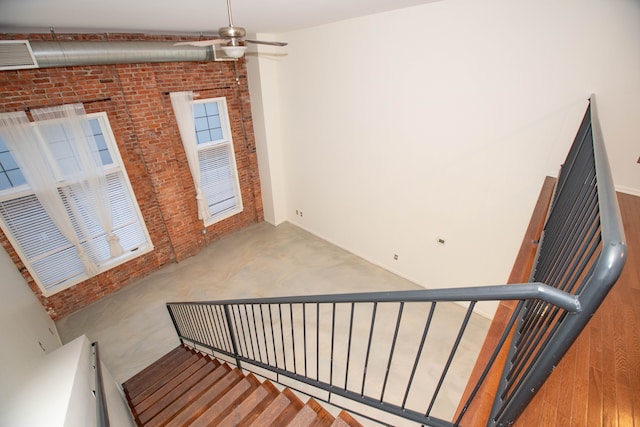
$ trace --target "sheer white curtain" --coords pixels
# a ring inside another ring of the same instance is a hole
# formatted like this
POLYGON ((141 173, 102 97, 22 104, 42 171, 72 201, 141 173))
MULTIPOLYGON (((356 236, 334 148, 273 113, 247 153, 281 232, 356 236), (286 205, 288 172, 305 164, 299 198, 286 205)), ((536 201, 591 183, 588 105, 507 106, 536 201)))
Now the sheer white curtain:
POLYGON ((38 128, 45 140, 59 145, 59 150, 69 156, 64 162, 53 162, 59 166, 61 177, 80 187, 82 193, 90 199, 89 203, 84 204, 83 208, 89 210, 105 233, 105 237, 109 246, 110 257, 116 257, 125 253, 119 242, 119 238, 113 231, 112 209, 109 196, 106 177, 98 148, 91 128, 82 104, 71 104, 47 108, 30 110, 36 122, 58 120, 50 123, 41 123, 38 128))
POLYGON ((98 268, 88 255, 78 239, 71 220, 68 215, 64 204, 58 192, 58 175, 47 144, 36 131, 35 127, 31 126, 25 112, 0 114, 0 131, 6 144, 27 182, 34 192, 41 204, 60 231, 75 248, 86 273, 90 276, 98 274, 98 268))
POLYGON ((171 101, 189 166, 193 179, 196 191, 196 197, 198 212, 198 218, 205 221, 210 215, 210 213, 207 201, 201 187, 201 176, 194 121, 194 116, 192 103, 193 99, 193 94, 190 90, 183 92, 175 92, 170 94, 171 101))

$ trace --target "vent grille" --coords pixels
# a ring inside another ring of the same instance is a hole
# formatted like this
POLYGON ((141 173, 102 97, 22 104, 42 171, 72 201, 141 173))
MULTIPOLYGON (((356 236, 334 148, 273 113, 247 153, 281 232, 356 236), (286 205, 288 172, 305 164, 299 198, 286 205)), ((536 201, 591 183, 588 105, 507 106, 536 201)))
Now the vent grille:
POLYGON ((29 41, 25 40, 5 40, 0 42, 0 70, 11 70, 20 69, 37 68, 38 65, 30 46, 29 41))

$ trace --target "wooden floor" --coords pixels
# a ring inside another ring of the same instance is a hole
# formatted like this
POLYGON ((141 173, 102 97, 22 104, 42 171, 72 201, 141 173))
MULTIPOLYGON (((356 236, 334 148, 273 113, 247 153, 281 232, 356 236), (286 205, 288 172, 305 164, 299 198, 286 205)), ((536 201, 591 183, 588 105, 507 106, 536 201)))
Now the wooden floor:
MULTIPOLYGON (((627 262, 618 281, 594 316, 552 374, 517 421, 515 426, 574 426, 578 427, 617 426, 623 427, 640 426, 640 197, 618 193, 619 202, 628 246, 627 262)), ((461 425, 466 426, 485 425, 491 400, 487 391, 482 391, 486 395, 465 416, 461 425)), ((518 269, 526 271, 532 249, 527 247, 528 236, 524 238, 519 261, 522 267, 514 267, 512 278, 518 275, 518 269)), ((495 331, 502 330, 511 306, 506 304, 501 306, 492 325, 495 331)), ((541 227, 535 212, 528 233, 534 233, 541 227)), ((547 182, 543 188, 539 205, 544 205, 551 182, 547 182)))

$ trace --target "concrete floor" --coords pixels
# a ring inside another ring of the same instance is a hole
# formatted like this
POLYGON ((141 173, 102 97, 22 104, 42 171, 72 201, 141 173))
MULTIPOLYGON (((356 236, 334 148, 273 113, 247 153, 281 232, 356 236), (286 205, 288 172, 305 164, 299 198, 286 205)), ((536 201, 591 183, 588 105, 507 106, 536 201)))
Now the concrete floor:
MULTIPOLYGON (((310 234, 288 223, 276 227, 262 222, 211 244, 197 255, 179 263, 171 264, 143 279, 57 322, 57 328, 64 344, 85 333, 91 341, 99 341, 102 360, 119 383, 123 382, 177 346, 179 342, 165 306, 165 302, 216 300, 242 298, 356 292, 423 289, 418 286, 310 234)), ((463 388, 490 323, 488 319, 473 314, 463 353, 457 367, 455 390, 445 393, 447 402, 442 414, 451 413, 457 404, 458 389, 463 388)), ((464 314, 464 308, 450 303, 444 311, 458 317, 464 314)), ((450 323, 445 314, 442 325, 450 323)))

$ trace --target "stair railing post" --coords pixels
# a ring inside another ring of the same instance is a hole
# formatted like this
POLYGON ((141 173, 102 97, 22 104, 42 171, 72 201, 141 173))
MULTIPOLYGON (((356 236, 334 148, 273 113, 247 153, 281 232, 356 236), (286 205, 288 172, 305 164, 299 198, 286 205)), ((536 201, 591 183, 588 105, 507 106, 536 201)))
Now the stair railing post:
POLYGON ((181 345, 184 345, 184 343, 181 330, 179 328, 171 306, 169 305, 171 304, 166 304, 166 307, 168 311, 173 324, 175 330, 177 334, 181 345))
POLYGON ((228 330, 231 341, 233 352, 236 362, 236 366, 241 370, 241 362, 240 362, 236 336, 234 332, 234 329, 232 325, 232 321, 229 309, 229 305, 225 304, 224 309, 228 330))

